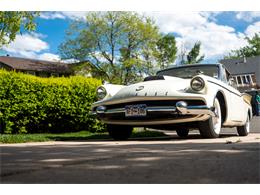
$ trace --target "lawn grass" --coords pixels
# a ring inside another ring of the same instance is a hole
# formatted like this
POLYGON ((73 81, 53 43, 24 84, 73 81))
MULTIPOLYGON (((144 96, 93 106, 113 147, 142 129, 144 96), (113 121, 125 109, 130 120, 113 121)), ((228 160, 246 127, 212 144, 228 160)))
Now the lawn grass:
MULTIPOLYGON (((0 143, 18 143, 35 142, 56 141, 74 141, 95 140, 100 140, 111 139, 111 137, 107 134, 109 133, 92 133, 88 131, 81 131, 79 132, 68 133, 52 134, 45 133, 41 134, 0 134, 0 143)), ((132 134, 131 138, 140 138, 151 137, 155 137, 168 136, 162 132, 149 130, 143 131, 134 130, 132 134)))

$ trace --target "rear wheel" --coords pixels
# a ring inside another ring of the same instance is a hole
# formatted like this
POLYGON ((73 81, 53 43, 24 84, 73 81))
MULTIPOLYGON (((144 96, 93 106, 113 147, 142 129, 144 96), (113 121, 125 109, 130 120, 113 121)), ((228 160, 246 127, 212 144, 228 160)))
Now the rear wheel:
POLYGON ((176 132, 178 136, 182 138, 186 138, 187 137, 189 133, 189 129, 177 129, 176 132))
POLYGON ((215 111, 214 109, 215 115, 216 116, 211 117, 207 120, 205 121, 199 122, 199 129, 200 133, 203 138, 215 138, 219 137, 219 136, 221 129, 222 116, 221 115, 221 109, 219 101, 217 98, 215 98, 214 103, 215 111))
POLYGON ((126 140, 130 137, 132 133, 133 127, 128 126, 116 125, 107 125, 107 129, 110 136, 115 140, 126 140))
POLYGON ((239 126, 237 127, 237 131, 239 136, 247 136, 249 134, 250 130, 250 120, 248 115, 247 118, 245 125, 241 126, 239 126))

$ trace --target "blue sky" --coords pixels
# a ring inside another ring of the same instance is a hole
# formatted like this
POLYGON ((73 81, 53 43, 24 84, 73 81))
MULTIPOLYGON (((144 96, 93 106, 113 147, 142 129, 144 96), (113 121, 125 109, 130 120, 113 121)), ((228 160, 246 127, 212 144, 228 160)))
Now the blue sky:
POLYGON ((36 20, 36 21, 38 25, 36 32, 44 35, 47 35, 43 40, 47 42, 48 43, 50 47, 49 51, 52 53, 57 53, 58 51, 57 49, 61 42, 63 42, 65 37, 65 32, 69 27, 70 22, 74 22, 72 20, 68 19, 58 19, 48 20, 40 18, 36 20))
MULTIPOLYGON (((202 52, 205 56, 205 62, 215 62, 220 59, 232 49, 240 48, 246 44, 245 36, 252 36, 256 32, 260 32, 260 12, 144 12, 139 14, 144 14, 154 18, 162 33, 173 33, 176 37, 177 45, 179 50, 189 50, 197 40, 202 42, 202 52)), ((43 12, 40 17, 36 19, 37 25, 37 30, 33 33, 29 33, 25 32, 17 36, 16 40, 9 45, 4 47, 0 52, 0 55, 4 55, 8 54, 13 56, 42 59, 47 60, 57 61, 61 60, 58 51, 58 46, 64 41, 65 35, 65 31, 70 26, 68 25, 76 20, 83 20, 87 12, 43 12)))

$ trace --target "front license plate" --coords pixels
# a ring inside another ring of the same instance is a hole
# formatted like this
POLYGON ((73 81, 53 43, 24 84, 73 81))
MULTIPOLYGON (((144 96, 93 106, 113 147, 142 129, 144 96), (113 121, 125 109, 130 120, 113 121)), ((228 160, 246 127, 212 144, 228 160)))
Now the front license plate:
POLYGON ((128 117, 133 117, 146 116, 147 114, 146 109, 146 105, 144 104, 139 104, 137 105, 129 105, 125 106, 125 116, 128 117))

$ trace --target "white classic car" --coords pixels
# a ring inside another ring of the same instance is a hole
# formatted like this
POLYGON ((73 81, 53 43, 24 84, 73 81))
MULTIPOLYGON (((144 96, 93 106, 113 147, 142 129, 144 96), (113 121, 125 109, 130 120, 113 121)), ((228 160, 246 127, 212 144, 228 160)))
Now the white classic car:
POLYGON ((248 135, 250 128, 250 121, 252 117, 252 109, 250 103, 251 96, 247 94, 242 94, 234 87, 234 83, 227 69, 221 64, 196 64, 170 68, 157 72, 156 76, 149 76, 142 82, 126 86, 121 85, 105 84, 97 88, 97 95, 100 100, 92 105, 92 114, 95 114, 103 123, 107 124, 107 128, 110 136, 117 140, 123 140, 129 138, 134 127, 149 127, 155 129, 160 129, 175 130, 180 137, 184 137, 188 136, 189 131, 193 129, 199 129, 201 136, 205 138, 216 138, 220 136, 221 127, 237 127, 237 131, 240 136, 244 136, 248 135))

